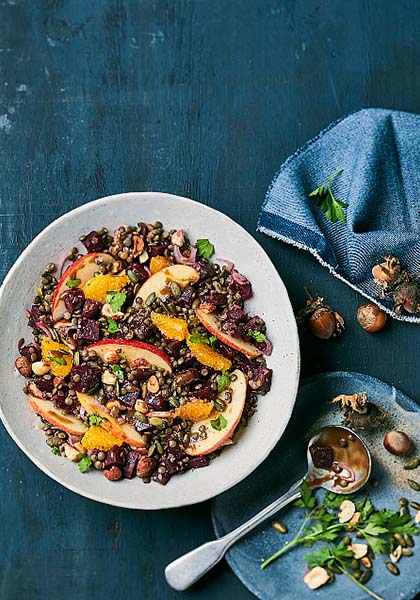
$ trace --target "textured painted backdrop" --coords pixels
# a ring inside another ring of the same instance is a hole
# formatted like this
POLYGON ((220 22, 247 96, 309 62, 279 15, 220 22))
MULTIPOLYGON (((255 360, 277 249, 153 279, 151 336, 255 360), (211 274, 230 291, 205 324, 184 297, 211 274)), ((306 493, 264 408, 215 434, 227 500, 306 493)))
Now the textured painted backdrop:
MULTIPOLYGON (((125 190, 160 190, 188 196, 221 209, 254 233, 259 207, 272 175, 287 155, 332 120, 363 105, 420 111, 419 45, 420 5, 417 0, 289 1, 259 0, 138 1, 96 0, 1 0, 0 11, 0 280, 27 243, 53 219, 88 200, 125 190)), ((105 507, 68 492, 42 474, 20 452, 1 427, 0 434, 0 519, 0 598, 10 600, 58 598, 172 599, 180 596, 164 585, 163 564, 212 536, 208 503, 189 508, 149 514, 105 507)), ((395 322, 387 332, 369 338, 355 323, 354 313, 363 298, 332 277, 308 255, 259 235, 258 239, 271 255, 287 285, 295 308, 304 302, 303 285, 324 294, 347 318, 347 332, 338 340, 327 344, 302 335, 303 374, 340 368, 368 373, 396 385, 418 401, 418 328, 395 322)), ((185 599, 252 598, 223 563, 201 584, 184 595, 185 599)))

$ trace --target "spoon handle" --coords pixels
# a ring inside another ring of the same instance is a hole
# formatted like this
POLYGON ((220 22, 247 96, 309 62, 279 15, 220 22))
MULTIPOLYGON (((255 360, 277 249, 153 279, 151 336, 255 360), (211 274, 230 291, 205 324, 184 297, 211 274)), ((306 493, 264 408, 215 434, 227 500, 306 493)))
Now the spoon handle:
POLYGON ((181 591, 186 589, 192 585, 220 561, 230 546, 261 523, 275 514, 289 503, 300 497, 300 485, 304 479, 300 479, 284 494, 247 521, 221 538, 204 544, 180 557, 168 565, 165 570, 165 575, 167 583, 176 590, 181 591))

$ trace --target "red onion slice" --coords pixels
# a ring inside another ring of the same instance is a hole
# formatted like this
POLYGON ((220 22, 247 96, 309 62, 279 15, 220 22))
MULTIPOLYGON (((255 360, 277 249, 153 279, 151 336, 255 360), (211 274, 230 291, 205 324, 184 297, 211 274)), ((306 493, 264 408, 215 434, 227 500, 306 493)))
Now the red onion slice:
POLYGON ((233 262, 227 259, 221 258, 215 258, 215 260, 226 263, 226 267, 225 268, 228 272, 232 272, 235 266, 233 262))

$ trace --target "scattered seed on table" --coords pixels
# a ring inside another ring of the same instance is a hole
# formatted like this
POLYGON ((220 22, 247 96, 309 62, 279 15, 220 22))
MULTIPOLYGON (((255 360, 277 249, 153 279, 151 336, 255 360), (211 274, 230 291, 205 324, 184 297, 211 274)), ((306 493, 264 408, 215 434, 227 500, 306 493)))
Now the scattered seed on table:
POLYGON ((408 534, 404 534, 404 539, 406 543, 406 546, 412 548, 410 547, 414 547, 414 541, 412 536, 408 534))
POLYGON ((409 548, 402 548, 402 555, 408 557, 412 556, 413 555, 413 551, 409 548))
POLYGON ((420 503, 413 501, 411 503, 410 501, 410 506, 416 510, 420 510, 420 503))
POLYGON ((390 562, 386 562, 386 568, 394 575, 398 576, 400 573, 399 569, 394 563, 390 562))
POLYGON ((272 527, 277 531, 280 533, 284 534, 288 532, 288 530, 287 526, 283 523, 277 520, 272 522, 272 527))
POLYGON ((411 479, 407 479, 407 481, 409 485, 412 489, 416 491, 420 491, 420 484, 416 481, 411 479))
POLYGON ((417 468, 420 464, 420 458, 416 457, 414 457, 411 459, 406 463, 405 464, 403 468, 407 470, 412 470, 417 468))

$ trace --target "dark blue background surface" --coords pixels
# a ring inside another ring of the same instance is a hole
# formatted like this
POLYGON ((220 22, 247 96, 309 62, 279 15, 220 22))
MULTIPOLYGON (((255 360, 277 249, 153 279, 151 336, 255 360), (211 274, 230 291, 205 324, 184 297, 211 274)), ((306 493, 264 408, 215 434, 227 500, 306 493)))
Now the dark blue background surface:
MULTIPOLYGON (((274 172, 286 156, 329 122, 347 112, 368 105, 420 112, 419 44, 420 4, 414 1, 330 1, 202 0, 197 1, 37 0, 1 0, 0 13, 0 279, 27 243, 54 218, 91 199, 122 191, 160 190, 188 196, 221 209, 254 233, 260 204, 274 172)), ((100 505, 67 492, 36 469, 0 429, 0 517, 0 600, 59 598, 170 599, 180 597, 163 583, 163 566, 174 557, 213 536, 208 504, 158 513, 132 512, 100 505)), ((322 343, 302 334, 303 374, 340 369, 368 373, 395 385, 418 401, 418 326, 394 322, 388 331, 370 337, 359 329, 353 314, 363 298, 330 275, 308 255, 259 235, 259 239, 272 257, 287 285, 295 308, 304 303, 303 285, 321 293, 346 317, 347 330, 340 340, 322 343)), ((187 598, 252 597, 223 564, 199 586, 183 595, 187 598)))

